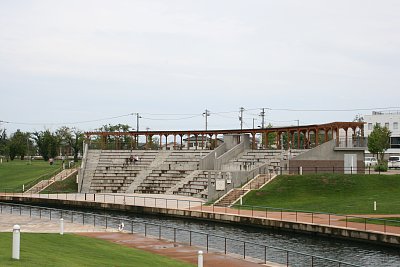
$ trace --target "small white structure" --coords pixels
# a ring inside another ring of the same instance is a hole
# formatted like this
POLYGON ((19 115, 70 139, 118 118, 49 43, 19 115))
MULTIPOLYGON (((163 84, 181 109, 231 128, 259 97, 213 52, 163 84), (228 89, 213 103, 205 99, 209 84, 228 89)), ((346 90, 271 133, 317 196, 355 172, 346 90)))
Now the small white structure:
POLYGON ((20 226, 18 225, 14 225, 13 228, 13 235, 12 252, 12 258, 18 260, 20 259, 20 226))

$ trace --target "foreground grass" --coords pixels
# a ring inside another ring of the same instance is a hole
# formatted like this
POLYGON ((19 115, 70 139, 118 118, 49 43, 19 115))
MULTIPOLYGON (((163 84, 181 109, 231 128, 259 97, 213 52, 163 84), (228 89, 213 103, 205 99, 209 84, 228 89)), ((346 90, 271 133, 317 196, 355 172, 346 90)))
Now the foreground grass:
POLYGON ((344 214, 400 214, 400 197, 399 193, 400 183, 400 175, 355 175, 333 174, 315 174, 311 175, 280 176, 262 189, 253 191, 244 197, 243 205, 265 206, 301 210, 325 212, 344 214), (373 211, 373 202, 377 201, 377 211, 373 211))
MULTIPOLYGON (((369 224, 384 225, 384 224, 387 226, 400 226, 400 217, 384 217, 386 218, 381 218, 367 219, 367 220, 360 218, 350 218, 346 220, 349 222, 354 222, 365 223, 365 222, 369 224)), ((344 221, 343 219, 342 221, 344 221)))
POLYGON ((102 240, 95 239, 69 234, 62 236, 58 234, 43 234, 21 233, 21 252, 19 261, 11 260, 12 242, 12 233, 0 233, 0 266, 30 266, 34 267, 51 266, 59 267, 90 266, 141 266, 145 267, 166 266, 188 267, 193 265, 135 249, 126 247, 102 240))
POLYGON ((26 186, 42 176, 46 176, 46 174, 51 174, 61 167, 60 161, 56 161, 53 166, 42 160, 32 160, 30 165, 28 161, 17 160, 6 162, 3 159, 3 163, 0 166, 0 191, 4 191, 4 189, 15 191, 22 191, 22 185, 25 184, 26 186))
POLYGON ((55 182, 40 193, 46 193, 44 194, 50 193, 48 194, 57 193, 76 193, 78 190, 78 185, 76 182, 76 175, 62 181, 59 181, 55 182))

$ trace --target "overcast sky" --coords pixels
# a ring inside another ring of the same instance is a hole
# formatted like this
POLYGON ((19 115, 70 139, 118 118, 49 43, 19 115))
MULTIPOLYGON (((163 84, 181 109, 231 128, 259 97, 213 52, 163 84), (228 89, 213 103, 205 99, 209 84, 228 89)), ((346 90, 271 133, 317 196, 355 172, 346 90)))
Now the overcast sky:
POLYGON ((283 111, 278 109, 310 110, 365 109, 400 106, 400 1, 320 1, 215 0, 113 1, 28 1, 0 0, 0 120, 10 122, 0 124, 11 132, 19 128, 28 131, 49 129, 54 130, 65 123, 88 121, 93 122, 68 124, 83 130, 90 130, 105 124, 124 123, 136 127, 136 118, 130 113, 141 113, 140 129, 205 129, 203 114, 206 107, 211 113, 208 119, 208 128, 239 128, 239 108, 244 106, 244 128, 251 128, 255 118, 255 126, 260 125, 260 108, 266 108, 266 121, 275 125, 306 124, 322 123, 336 121, 351 121, 357 113, 370 114, 372 110, 339 112, 331 111, 283 111), (111 117, 120 118, 104 120, 111 117))

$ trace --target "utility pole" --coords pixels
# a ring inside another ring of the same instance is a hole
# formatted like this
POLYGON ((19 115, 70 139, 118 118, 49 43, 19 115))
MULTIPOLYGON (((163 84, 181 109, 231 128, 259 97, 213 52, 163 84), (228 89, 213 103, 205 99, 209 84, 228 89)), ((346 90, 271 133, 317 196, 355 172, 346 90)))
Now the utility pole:
POLYGON ((202 114, 205 118, 205 129, 207 132, 208 128, 208 116, 210 116, 210 111, 206 109, 204 113, 202 114))
POLYGON ((240 114, 239 118, 241 129, 242 131, 243 127, 243 115, 244 109, 242 106, 240 109, 240 114))
POLYGON ((299 120, 298 119, 293 121, 297 121, 297 127, 299 127, 299 120))
POLYGON ((262 117, 261 128, 264 129, 265 125, 265 108, 262 108, 262 112, 260 113, 261 119, 262 117))
POLYGON ((139 114, 140 113, 136 113, 136 117, 137 121, 136 122, 136 127, 138 133, 139 131, 139 119, 142 118, 139 114))

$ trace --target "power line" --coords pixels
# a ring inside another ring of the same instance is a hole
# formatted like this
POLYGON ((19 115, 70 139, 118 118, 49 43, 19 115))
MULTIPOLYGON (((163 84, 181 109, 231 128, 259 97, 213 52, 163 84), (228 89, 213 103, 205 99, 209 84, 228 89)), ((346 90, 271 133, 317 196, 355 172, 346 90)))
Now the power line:
POLYGON ((184 120, 193 118, 203 116, 200 114, 199 114, 192 116, 188 117, 176 118, 155 118, 141 117, 144 119, 148 120, 165 121, 169 121, 184 120))
MULTIPOLYGON (((363 108, 339 109, 303 109, 281 108, 277 108, 265 107, 263 108, 254 108, 246 109, 246 112, 261 109, 265 112, 264 110, 276 111, 299 112, 353 112, 366 111, 383 110, 387 110, 400 109, 400 107, 385 107, 363 108)), ((80 124, 96 122, 116 119, 125 117, 132 116, 139 113, 135 112, 136 113, 132 113, 109 117, 97 119, 80 121, 70 122, 26 122, 14 121, 0 120, 0 124, 5 124, 30 125, 63 125, 80 124)), ((161 113, 140 113, 142 115, 147 115, 150 117, 141 117, 146 120, 163 121, 175 121, 191 119, 196 117, 203 116, 199 113, 161 113), (150 116, 158 116, 162 117, 167 116, 186 116, 188 117, 172 118, 153 118, 150 116)), ((221 111, 217 112, 213 112, 212 114, 225 118, 233 118, 235 117, 224 116, 224 114, 236 113, 238 111, 221 111)), ((240 115, 239 119, 241 123, 241 127, 243 127, 242 122, 244 120, 243 115, 244 108, 240 108, 240 115)))
POLYGON ((272 108, 265 108, 269 110, 281 111, 300 112, 341 112, 360 111, 365 111, 380 110, 399 109, 400 109, 400 107, 378 107, 374 108, 365 108, 345 109, 298 109, 280 108, 276 108, 278 109, 272 108))
POLYGON ((39 123, 39 122, 34 123, 24 122, 6 121, 1 121, 3 122, 12 124, 25 125, 60 125, 77 124, 95 122, 102 121, 120 118, 130 116, 134 114, 132 113, 128 114, 126 114, 117 116, 99 119, 89 120, 84 121, 68 122, 64 122, 58 123, 48 122, 44 123, 44 122, 39 123))

